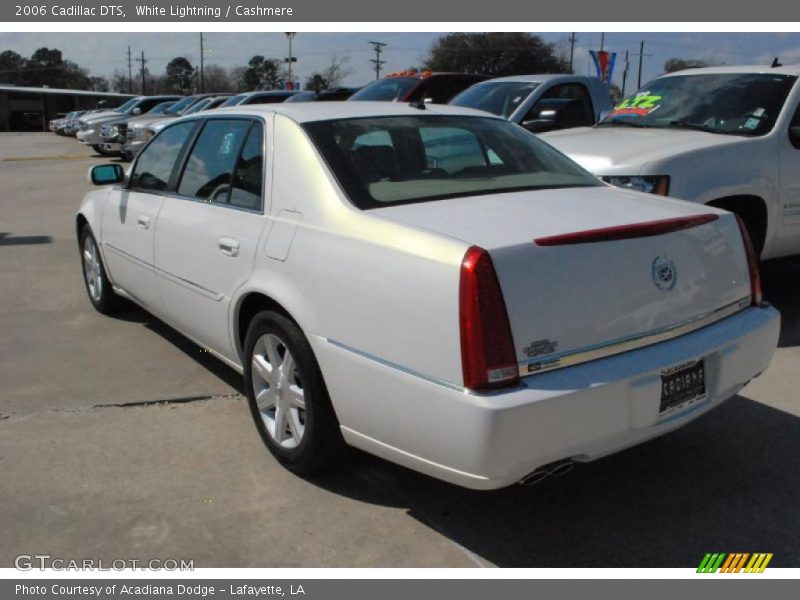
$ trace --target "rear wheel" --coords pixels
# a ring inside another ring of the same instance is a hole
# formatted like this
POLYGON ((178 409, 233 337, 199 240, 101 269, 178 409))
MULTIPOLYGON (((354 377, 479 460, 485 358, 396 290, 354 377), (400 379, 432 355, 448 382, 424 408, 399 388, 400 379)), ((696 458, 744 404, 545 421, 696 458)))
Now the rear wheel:
POLYGON ((104 314, 112 314, 118 310, 120 303, 120 299, 114 292, 108 279, 96 241, 88 224, 82 228, 79 240, 85 286, 91 302, 95 309, 104 314))
POLYGON ((249 325, 245 341, 244 364, 244 384, 254 422, 269 451, 288 469, 296 473, 308 473, 329 466, 342 458, 345 447, 322 375, 310 345, 298 326, 284 315, 269 310, 256 315, 249 325))

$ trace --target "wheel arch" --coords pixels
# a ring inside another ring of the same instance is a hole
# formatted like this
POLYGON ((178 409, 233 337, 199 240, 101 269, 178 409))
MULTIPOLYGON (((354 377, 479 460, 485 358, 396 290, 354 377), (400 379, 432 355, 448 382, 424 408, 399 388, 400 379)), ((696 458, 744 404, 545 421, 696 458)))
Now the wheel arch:
POLYGON ((704 203, 713 207, 730 211, 740 217, 745 224, 757 254, 761 254, 765 248, 769 230, 769 214, 766 201, 760 196, 753 194, 739 194, 735 195, 725 196, 704 203))
POLYGON ((235 305, 233 317, 233 329, 235 349, 241 357, 244 350, 243 346, 249 324, 256 314, 265 310, 271 310, 284 316, 300 326, 298 320, 285 308, 283 304, 265 292, 258 290, 252 290, 242 294, 235 305))

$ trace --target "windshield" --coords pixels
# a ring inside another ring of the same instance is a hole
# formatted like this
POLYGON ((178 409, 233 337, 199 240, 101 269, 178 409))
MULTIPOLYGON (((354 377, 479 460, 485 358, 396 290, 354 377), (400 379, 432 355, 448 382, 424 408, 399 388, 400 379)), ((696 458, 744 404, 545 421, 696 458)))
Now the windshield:
POLYGON ((243 95, 237 95, 230 98, 223 103, 220 107, 234 106, 239 104, 246 96, 242 94, 243 95))
POLYGON ((125 113, 135 106, 142 98, 132 98, 120 106, 114 109, 116 112, 125 113))
POLYGON ((367 209, 391 205, 476 195, 552 188, 594 186, 601 185, 596 178, 525 130, 507 121, 486 117, 444 116, 402 116, 347 119, 306 123, 305 128, 329 165, 348 196, 357 207, 367 209))
POLYGON ((777 74, 687 74, 656 79, 622 102, 598 126, 623 126, 697 129, 714 133, 753 136, 764 135, 772 129, 796 77, 777 74))
POLYGON ((178 115, 188 106, 195 102, 197 98, 193 96, 188 96, 176 102, 163 113, 169 115, 178 115))
POLYGON ((212 98, 206 98, 199 101, 186 110, 183 115, 195 114, 194 113, 204 110, 207 105, 212 101, 212 98))
POLYGON ((373 82, 362 89, 349 98, 349 100, 358 101, 394 101, 403 99, 420 81, 420 78, 392 77, 373 82))
POLYGON ((166 111, 176 103, 173 101, 166 101, 168 102, 163 102, 157 105, 146 114, 150 115, 161 114, 166 114, 166 111))
POLYGON ((482 110, 507 118, 512 114, 539 84, 534 82, 504 81, 506 82, 495 82, 479 83, 468 88, 451 100, 449 104, 482 110))

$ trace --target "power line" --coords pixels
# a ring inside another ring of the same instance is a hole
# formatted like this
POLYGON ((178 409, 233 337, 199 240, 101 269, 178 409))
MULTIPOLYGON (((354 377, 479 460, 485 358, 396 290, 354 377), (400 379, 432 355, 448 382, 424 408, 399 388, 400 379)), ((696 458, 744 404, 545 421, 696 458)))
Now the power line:
POLYGON ((371 41, 367 43, 372 44, 375 55, 375 59, 370 59, 370 62, 374 63, 375 67, 376 79, 377 81, 380 77, 380 73, 382 65, 387 61, 381 60, 382 48, 388 44, 381 42, 371 41))
POLYGON ((145 64, 149 61, 145 59, 143 50, 141 52, 141 58, 135 58, 136 61, 141 63, 141 94, 144 95, 146 94, 146 74, 145 64))

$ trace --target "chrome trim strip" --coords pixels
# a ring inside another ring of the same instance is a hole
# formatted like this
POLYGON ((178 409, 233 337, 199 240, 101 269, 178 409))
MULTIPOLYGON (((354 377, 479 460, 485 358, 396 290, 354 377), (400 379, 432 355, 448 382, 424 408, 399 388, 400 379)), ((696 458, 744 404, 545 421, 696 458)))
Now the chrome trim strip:
POLYGON ((396 363, 381 358, 354 348, 330 338, 323 338, 329 343, 339 348, 353 353, 357 355, 385 366, 426 381, 439 385, 464 393, 472 393, 472 391, 460 386, 420 372, 405 367, 396 363))
POLYGON ((676 338, 697 330, 740 312, 749 306, 752 299, 748 296, 722 307, 670 326, 602 343, 592 345, 570 351, 550 355, 519 363, 519 371, 520 377, 526 377, 556 369, 575 365, 607 357, 676 338))

